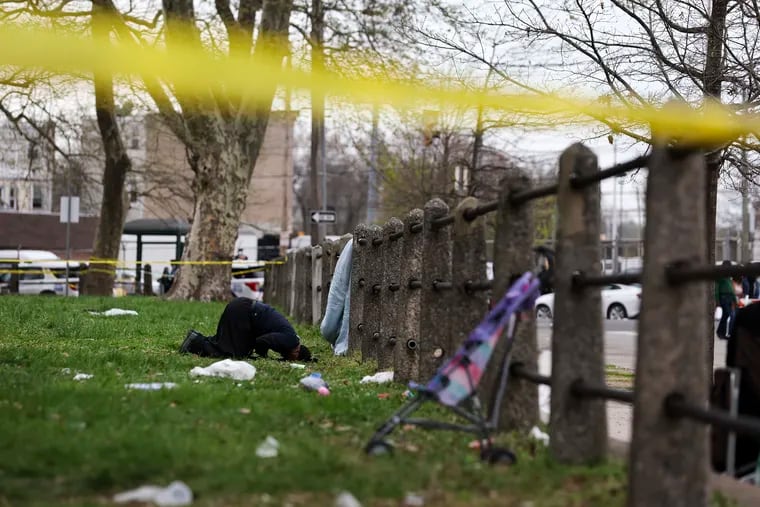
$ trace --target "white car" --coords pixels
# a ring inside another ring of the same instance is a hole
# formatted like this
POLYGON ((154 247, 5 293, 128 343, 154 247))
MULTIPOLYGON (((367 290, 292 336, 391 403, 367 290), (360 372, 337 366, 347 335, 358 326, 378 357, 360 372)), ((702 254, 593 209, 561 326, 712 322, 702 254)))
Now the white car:
MULTIPOLYGON (((637 317, 640 309, 641 291, 641 287, 618 284, 612 284, 602 288, 601 292, 602 306, 602 313, 605 318, 616 320, 637 317)), ((553 319, 554 310, 554 293, 549 293, 538 297, 534 305, 537 320, 538 319, 553 319)))
POLYGON ((18 275, 18 293, 25 295, 61 295, 78 296, 78 272, 81 266, 79 262, 70 262, 68 268, 69 273, 68 286, 66 276, 67 264, 52 252, 39 250, 0 250, 0 282, 3 294, 10 291, 11 274, 15 271, 18 275))
POLYGON ((259 301, 263 300, 263 290, 265 279, 264 269, 265 264, 254 261, 249 262, 243 261, 233 261, 232 265, 231 288, 232 293, 237 297, 247 297, 259 301))

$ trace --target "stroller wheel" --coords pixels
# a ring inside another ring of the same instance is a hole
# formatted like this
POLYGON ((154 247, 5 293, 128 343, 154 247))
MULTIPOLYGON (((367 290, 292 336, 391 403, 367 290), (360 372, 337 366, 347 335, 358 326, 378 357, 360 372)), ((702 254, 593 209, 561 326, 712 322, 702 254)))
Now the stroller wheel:
POLYGON ((368 443, 365 449, 366 453, 371 456, 379 456, 393 453, 393 446, 385 440, 373 440, 368 443))
POLYGON ((481 453, 481 459, 492 464, 514 465, 517 461, 516 455, 511 451, 509 449, 497 447, 491 447, 483 450, 481 453))

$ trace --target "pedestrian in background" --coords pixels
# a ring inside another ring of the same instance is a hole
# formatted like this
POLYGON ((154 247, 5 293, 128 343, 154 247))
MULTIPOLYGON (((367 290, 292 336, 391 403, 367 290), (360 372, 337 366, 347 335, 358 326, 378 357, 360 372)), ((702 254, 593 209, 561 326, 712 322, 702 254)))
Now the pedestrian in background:
MULTIPOLYGON (((736 293, 733 281, 730 277, 718 279, 715 286, 715 297, 716 305, 720 307, 722 312, 720 320, 716 331, 717 335, 720 339, 726 339, 731 333, 731 327, 733 327, 736 308, 738 299, 736 293)), ((731 265, 729 260, 722 261, 722 266, 731 265)))

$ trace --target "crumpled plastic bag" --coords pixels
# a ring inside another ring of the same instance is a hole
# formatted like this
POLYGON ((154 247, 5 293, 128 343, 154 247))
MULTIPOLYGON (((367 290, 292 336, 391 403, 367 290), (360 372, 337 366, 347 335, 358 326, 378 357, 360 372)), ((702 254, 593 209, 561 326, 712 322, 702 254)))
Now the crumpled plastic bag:
POLYGON ((537 426, 533 426, 529 434, 531 438, 532 438, 546 445, 550 444, 549 443, 549 435, 541 430, 537 426))
POLYGON ((278 456, 279 446, 279 442, 275 438, 271 436, 267 436, 265 440, 258 446, 255 452, 256 456, 260 458, 272 458, 278 456))
POLYGON ((227 378, 231 378, 237 380, 251 380, 255 377, 256 371, 256 367, 244 361, 237 361, 229 359, 224 360, 213 363, 207 367, 194 367, 190 372, 190 376, 203 376, 227 378))
POLYGON ((539 406, 540 418, 542 422, 547 423, 549 422, 551 409, 551 387, 546 385, 539 385, 538 388, 539 402, 539 406))
POLYGON ((89 313, 92 315, 101 316, 106 316, 108 317, 113 316, 132 315, 137 316, 139 312, 132 310, 128 310, 117 308, 113 308, 103 312, 90 311, 89 313))
POLYGON ((193 501, 193 494, 191 489, 182 481, 174 481, 166 487, 162 487, 151 485, 143 486, 139 488, 114 495, 113 500, 117 503, 142 502, 152 502, 161 507, 174 507, 190 505, 193 501))
POLYGON ((93 374, 81 373, 77 373, 73 378, 73 380, 82 381, 80 380, 85 380, 93 378, 93 374))
POLYGON ((342 491, 337 497, 335 501, 334 507, 362 507, 362 504, 356 498, 353 494, 347 491, 342 491))
POLYGON ((152 383, 135 383, 125 384, 125 388, 129 389, 144 390, 152 390, 171 389, 176 388, 177 384, 173 382, 154 382, 152 383))
POLYGON ((379 372, 374 375, 370 376, 365 376, 361 379, 360 384, 370 383, 376 383, 380 384, 390 382, 393 380, 394 372, 392 371, 386 371, 384 372, 379 372))

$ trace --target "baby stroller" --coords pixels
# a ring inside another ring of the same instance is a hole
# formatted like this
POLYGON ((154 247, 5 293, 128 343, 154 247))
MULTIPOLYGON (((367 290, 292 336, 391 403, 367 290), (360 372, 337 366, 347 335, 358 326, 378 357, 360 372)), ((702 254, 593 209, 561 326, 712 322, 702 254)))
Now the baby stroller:
POLYGON ((504 296, 472 332, 453 357, 444 363, 425 386, 411 382, 409 387, 419 393, 381 425, 365 447, 365 452, 373 456, 392 452, 392 445, 385 439, 398 425, 414 425, 428 429, 440 429, 475 433, 479 439, 482 459, 491 463, 513 463, 516 459, 513 453, 507 449, 491 446, 491 434, 498 426, 499 409, 506 389, 509 372, 509 359, 519 312, 528 311, 533 312, 533 304, 539 294, 540 282, 533 273, 526 273, 512 285, 504 296), (486 366, 494 351, 497 343, 506 328, 507 346, 502 360, 498 386, 490 420, 483 414, 483 408, 476 391, 486 366), (455 424, 427 419, 419 419, 409 417, 425 403, 430 401, 441 403, 470 424, 455 424))

